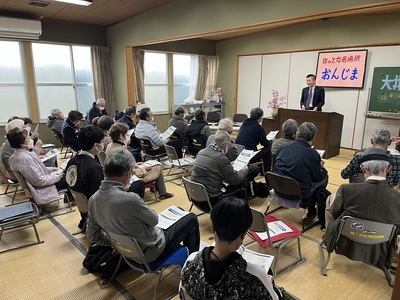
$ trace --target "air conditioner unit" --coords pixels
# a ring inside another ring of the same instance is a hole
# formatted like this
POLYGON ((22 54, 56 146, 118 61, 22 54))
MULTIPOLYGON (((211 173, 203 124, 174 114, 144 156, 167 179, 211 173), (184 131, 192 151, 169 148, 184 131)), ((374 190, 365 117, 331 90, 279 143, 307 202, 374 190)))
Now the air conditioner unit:
POLYGON ((41 23, 40 21, 36 20, 23 19, 15 18, 4 17, 0 17, 0 38, 6 38, 29 39, 38 39, 42 32, 41 23))

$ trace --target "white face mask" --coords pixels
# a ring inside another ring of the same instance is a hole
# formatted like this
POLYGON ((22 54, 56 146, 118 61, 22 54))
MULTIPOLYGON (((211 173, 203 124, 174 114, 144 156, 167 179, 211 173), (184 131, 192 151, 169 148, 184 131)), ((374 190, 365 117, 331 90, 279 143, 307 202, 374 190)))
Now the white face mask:
POLYGON ((34 142, 31 138, 28 143, 28 148, 31 149, 34 147, 34 142))
POLYGON ((28 135, 30 134, 31 128, 28 124, 27 126, 25 126, 24 125, 23 130, 27 131, 28 135))
POLYGON ((106 108, 104 107, 99 107, 99 110, 102 111, 106 108))

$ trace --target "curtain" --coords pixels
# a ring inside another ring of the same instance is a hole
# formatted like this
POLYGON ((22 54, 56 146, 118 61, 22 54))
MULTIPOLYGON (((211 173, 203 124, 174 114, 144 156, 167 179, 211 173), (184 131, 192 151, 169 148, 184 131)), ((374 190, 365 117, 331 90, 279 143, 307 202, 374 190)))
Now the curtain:
POLYGON ((100 98, 104 98, 106 101, 106 109, 109 114, 113 115, 115 111, 115 106, 113 90, 112 66, 111 61, 111 50, 109 47, 105 47, 93 46, 91 48, 92 64, 93 68, 94 84, 94 90, 96 99, 100 98))
POLYGON ((144 50, 138 49, 133 49, 133 58, 134 80, 134 93, 136 102, 141 101, 142 105, 143 104, 145 103, 144 94, 144 50))
POLYGON ((217 59, 215 56, 199 55, 198 58, 199 62, 199 66, 197 86, 196 90, 195 99, 206 99, 210 97, 211 91, 216 88, 217 70, 217 59))
POLYGON ((198 56, 196 55, 191 55, 190 60, 190 70, 189 89, 189 94, 187 99, 199 99, 201 98, 196 98, 196 92, 198 80, 199 64, 198 56))

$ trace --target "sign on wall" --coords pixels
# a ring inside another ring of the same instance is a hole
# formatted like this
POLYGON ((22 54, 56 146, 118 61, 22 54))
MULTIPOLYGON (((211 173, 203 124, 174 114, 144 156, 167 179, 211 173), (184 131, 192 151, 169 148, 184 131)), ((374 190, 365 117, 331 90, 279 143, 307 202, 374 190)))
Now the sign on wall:
POLYGON ((369 102, 368 111, 386 112, 393 113, 397 113, 400 109, 400 67, 375 67, 374 70, 372 83, 369 102))
POLYGON ((316 75, 316 85, 326 87, 356 88, 363 88, 367 55, 368 50, 360 50, 356 51, 343 51, 319 52, 316 75))

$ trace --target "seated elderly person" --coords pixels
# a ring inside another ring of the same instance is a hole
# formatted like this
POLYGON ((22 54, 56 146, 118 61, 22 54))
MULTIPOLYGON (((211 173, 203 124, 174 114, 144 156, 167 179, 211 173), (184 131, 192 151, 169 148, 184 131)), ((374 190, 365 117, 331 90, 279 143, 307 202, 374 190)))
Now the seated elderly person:
MULTIPOLYGON (((246 194, 242 192, 242 188, 246 188, 247 180, 248 167, 244 166, 240 171, 235 171, 230 161, 225 155, 228 149, 230 142, 230 137, 228 133, 224 132, 220 132, 215 135, 214 142, 199 152, 194 162, 191 179, 195 182, 203 184, 205 187, 209 196, 212 207, 222 198, 228 194, 234 194, 238 197, 245 199, 246 194), (224 182, 225 182, 229 185, 225 186, 224 182)), ((210 209, 206 206, 203 206, 202 203, 195 204, 205 210, 210 209)))
MULTIPOLYGON (((371 139, 371 143, 373 147, 378 149, 382 149, 388 153, 387 150, 391 143, 391 136, 389 131, 385 129, 377 129, 373 131, 371 139)), ((390 186, 394 187, 400 184, 400 156, 396 155, 390 155, 392 160, 391 163, 392 167, 387 174, 387 180, 390 186)), ((357 153, 346 167, 341 171, 341 175, 343 179, 347 179, 356 174, 361 173, 360 163, 359 161, 362 155, 361 153, 357 153)))
POLYGON ((137 194, 124 191, 125 187, 129 182, 132 175, 132 171, 135 167, 135 162, 133 156, 124 148, 113 150, 106 158, 104 167, 104 171, 106 178, 101 184, 100 189, 89 199, 88 221, 86 233, 91 242, 101 245, 109 245, 109 242, 104 233, 109 232, 131 236, 136 239, 141 248, 147 261, 150 262, 167 257, 173 251, 178 247, 181 242, 187 247, 190 253, 198 251, 200 242, 199 224, 196 215, 192 213, 187 214, 165 230, 157 227, 158 221, 158 214, 146 205, 143 200, 137 194))
POLYGON ((193 299, 279 299, 273 288, 272 278, 267 273, 261 266, 247 262, 237 251, 243 242, 247 231, 252 223, 252 214, 250 208, 246 202, 241 199, 231 197, 223 198, 223 199, 214 206, 211 212, 212 229, 215 240, 215 246, 206 247, 201 251, 191 254, 188 258, 182 270, 181 279, 181 288, 193 299))
MULTIPOLYGON (((366 179, 365 182, 357 183, 343 184, 339 187, 334 201, 330 208, 330 213, 334 219, 328 223, 324 240, 328 252, 332 252, 339 232, 340 221, 343 216, 350 216, 377 222, 393 224, 397 226, 400 225, 400 193, 391 188, 387 181, 387 174, 391 167, 391 156, 387 154, 385 150, 372 147, 365 150, 359 161, 361 169, 366 179)), ((364 251, 376 248, 372 253, 377 253, 368 258, 369 262, 374 265, 386 257, 380 257, 378 249, 381 245, 365 245, 352 243, 347 246, 344 240, 341 245, 346 252, 350 251, 357 257, 361 257, 364 251)), ((394 257, 394 244, 388 256, 389 260, 394 257)), ((387 261, 385 265, 390 266, 391 261, 387 261)))
MULTIPOLYGON (((160 199, 165 199, 170 198, 174 196, 173 194, 167 192, 162 171, 162 165, 149 166, 145 166, 143 162, 139 162, 135 164, 137 167, 134 171, 134 173, 142 182, 147 183, 155 181, 155 187, 159 194, 160 199)), ((106 156, 116 149, 122 148, 127 149, 126 143, 131 142, 127 138, 128 125, 121 123, 116 122, 116 123, 112 125, 110 130, 110 134, 112 141, 107 147, 106 152, 106 156)), ((133 187, 139 183, 137 182, 133 182, 131 191, 135 191, 143 198, 144 194, 144 190, 133 187)))
POLYGON ((50 116, 48 116, 47 125, 47 127, 58 132, 58 133, 62 135, 62 127, 64 120, 64 116, 60 109, 52 109, 50 113, 50 116))
POLYGON ((44 204, 55 200, 59 198, 57 190, 66 188, 67 186, 62 174, 58 174, 54 172, 57 168, 46 167, 36 154, 29 151, 29 144, 31 139, 26 131, 15 128, 7 133, 7 139, 11 145, 15 150, 9 160, 11 170, 20 172, 25 178, 30 191, 37 205, 38 204, 44 204))
POLYGON ((182 145, 187 145, 187 138, 185 134, 185 132, 187 128, 187 124, 184 120, 184 110, 181 106, 177 107, 174 113, 174 116, 170 119, 168 123, 168 127, 173 126, 176 128, 174 135, 181 141, 182 145))
POLYGON ((272 161, 274 161, 276 153, 280 145, 293 142, 295 140, 297 129, 298 131, 298 125, 296 121, 292 119, 287 119, 282 125, 282 130, 283 134, 284 134, 282 138, 277 138, 279 139, 274 140, 271 148, 272 161))
POLYGON ((325 229, 325 216, 326 198, 330 193, 325 189, 328 182, 328 174, 325 168, 323 167, 324 163, 316 150, 311 147, 317 133, 317 128, 313 123, 305 122, 299 126, 297 134, 298 139, 294 142, 281 145, 278 150, 273 168, 273 172, 279 174, 292 177, 299 183, 301 189, 301 193, 305 206, 308 210, 310 215, 316 215, 315 204, 318 203, 318 218, 321 225, 321 229, 325 229))
POLYGON ((111 127, 114 123, 113 117, 107 116, 106 115, 101 117, 100 118, 97 123, 97 127, 98 127, 103 131, 104 135, 103 142, 102 140, 103 147, 103 151, 105 151, 107 147, 112 141, 112 140, 109 134, 109 131, 111 127))
POLYGON ((162 133, 157 129, 153 119, 153 112, 148 108, 144 108, 140 110, 139 117, 140 120, 135 129, 135 137, 138 139, 146 139, 150 141, 155 154, 160 154, 165 153, 164 143, 174 147, 174 148, 179 158, 183 157, 182 147, 182 143, 178 139, 172 140, 168 140, 159 135, 162 133))
MULTIPOLYGON (((127 124, 130 130, 134 129, 136 127, 134 123, 134 121, 136 118, 136 108, 133 106, 127 106, 124 111, 124 115, 119 119, 116 121, 118 122, 127 124)), ((128 151, 131 152, 137 162, 141 162, 142 161, 141 150, 141 146, 139 141, 135 136, 133 133, 130 137, 130 143, 128 146, 128 151)))

